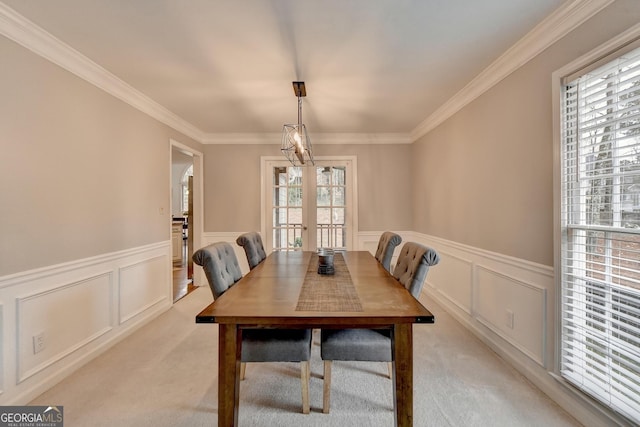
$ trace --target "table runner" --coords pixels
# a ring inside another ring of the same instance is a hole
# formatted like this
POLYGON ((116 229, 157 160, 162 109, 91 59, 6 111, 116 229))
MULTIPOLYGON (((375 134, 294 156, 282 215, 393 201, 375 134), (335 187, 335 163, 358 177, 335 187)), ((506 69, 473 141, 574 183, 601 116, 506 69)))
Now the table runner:
POLYGON ((318 273, 318 253, 312 254, 301 291, 298 300, 296 311, 318 311, 341 312, 354 312, 363 311, 362 306, 352 281, 351 276, 341 253, 337 252, 334 255, 334 264, 335 274, 331 275, 323 275, 318 273))

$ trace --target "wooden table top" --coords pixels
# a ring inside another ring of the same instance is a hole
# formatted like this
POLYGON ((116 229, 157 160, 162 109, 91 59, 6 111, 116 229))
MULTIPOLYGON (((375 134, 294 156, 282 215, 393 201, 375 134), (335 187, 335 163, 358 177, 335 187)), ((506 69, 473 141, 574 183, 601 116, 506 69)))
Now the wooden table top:
POLYGON ((260 264, 195 317, 197 323, 221 323, 260 326, 276 326, 281 325, 307 327, 351 326, 356 327, 386 327, 401 323, 434 323, 434 316, 385 270, 369 252, 363 251, 344 252, 343 256, 362 307, 362 311, 304 311, 296 310, 301 290, 313 252, 273 252, 260 264))

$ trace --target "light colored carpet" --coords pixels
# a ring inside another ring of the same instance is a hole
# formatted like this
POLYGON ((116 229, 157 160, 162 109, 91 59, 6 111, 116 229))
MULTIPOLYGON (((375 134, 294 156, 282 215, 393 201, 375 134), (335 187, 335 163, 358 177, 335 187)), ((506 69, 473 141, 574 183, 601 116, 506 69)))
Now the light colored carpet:
MULTIPOLYGON (((30 403, 34 405, 64 405, 65 426, 150 426, 217 426, 217 325, 194 324, 195 315, 212 301, 210 289, 201 287, 182 299, 168 311, 68 377, 30 403)), ((436 316, 435 325, 414 325, 414 426, 575 426, 579 424, 435 304, 422 301, 436 316)), ((331 414, 322 414, 322 368, 317 336, 314 340, 310 390, 311 414, 302 415, 298 363, 248 364, 246 380, 241 383, 239 421, 241 426, 393 426, 392 383, 387 377, 386 363, 334 362, 331 414)))

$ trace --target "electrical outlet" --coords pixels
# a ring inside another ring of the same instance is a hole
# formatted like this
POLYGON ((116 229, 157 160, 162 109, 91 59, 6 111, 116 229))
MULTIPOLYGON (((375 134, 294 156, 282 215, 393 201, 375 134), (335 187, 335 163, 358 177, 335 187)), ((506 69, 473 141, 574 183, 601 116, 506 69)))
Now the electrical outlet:
POLYGON ((514 314, 512 310, 507 309, 506 312, 506 326, 511 329, 514 329, 514 314))
POLYGON ((34 354, 36 354, 44 350, 46 346, 45 334, 43 332, 33 336, 33 348, 34 354))

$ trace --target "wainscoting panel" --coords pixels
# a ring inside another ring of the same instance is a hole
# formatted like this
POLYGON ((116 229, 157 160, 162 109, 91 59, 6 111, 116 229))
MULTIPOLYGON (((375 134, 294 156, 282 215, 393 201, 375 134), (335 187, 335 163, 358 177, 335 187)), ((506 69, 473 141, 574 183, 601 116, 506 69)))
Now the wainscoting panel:
POLYGON ((0 277, 0 389, 0 405, 24 405, 87 362, 102 353, 123 338, 171 307, 172 303, 172 278, 171 241, 166 241, 0 277))
POLYGON ((473 266, 472 261, 463 258, 444 251, 438 251, 440 258, 440 262, 428 271, 425 287, 430 287, 454 304, 467 314, 471 316, 472 304, 472 288, 473 266))
POLYGON ((546 291, 541 287, 515 279, 483 266, 477 266, 477 301, 476 316, 478 320, 508 342, 541 365, 544 365, 546 317, 546 291))
POLYGON ((21 382, 111 330, 112 326, 111 316, 112 310, 111 297, 113 290, 113 275, 110 271, 77 282, 59 286, 49 291, 38 293, 17 299, 19 382, 21 382))
POLYGON ((144 260, 119 268, 119 321, 121 324, 126 322, 167 298, 167 288, 171 285, 166 274, 166 270, 171 260, 162 255, 156 257, 144 260))
MULTIPOLYGON (((426 296, 422 302, 428 307, 428 299, 435 299, 453 315, 473 330, 486 337, 506 351, 527 363, 532 362, 538 366, 546 367, 552 357, 553 315, 547 307, 553 306, 554 277, 552 268, 419 233, 393 230, 402 236, 403 242, 414 241, 435 249, 440 257, 440 263, 429 270, 423 291, 426 296)), ((367 250, 373 253, 382 232, 367 231, 358 234, 358 250, 367 250)))

